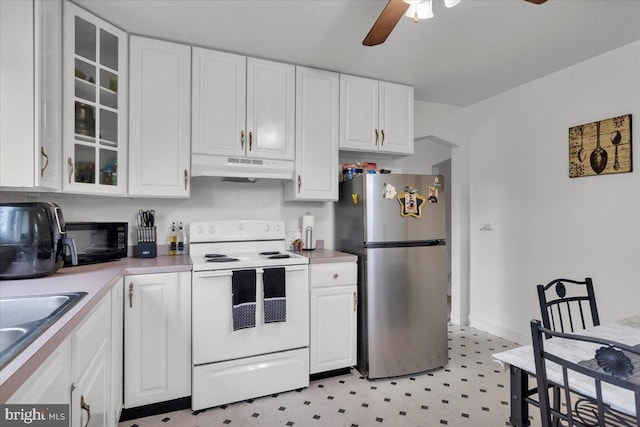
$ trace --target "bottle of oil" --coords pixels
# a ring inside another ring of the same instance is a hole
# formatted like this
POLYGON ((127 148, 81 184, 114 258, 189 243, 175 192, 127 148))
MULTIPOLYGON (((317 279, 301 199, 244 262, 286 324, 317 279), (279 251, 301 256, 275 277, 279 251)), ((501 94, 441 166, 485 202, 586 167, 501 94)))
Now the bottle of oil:
POLYGON ((184 254, 184 249, 185 237, 182 222, 179 222, 178 230, 177 235, 177 254, 180 255, 184 254))
POLYGON ((169 255, 176 255, 177 253, 177 234, 175 222, 172 223, 170 234, 169 237, 169 255))

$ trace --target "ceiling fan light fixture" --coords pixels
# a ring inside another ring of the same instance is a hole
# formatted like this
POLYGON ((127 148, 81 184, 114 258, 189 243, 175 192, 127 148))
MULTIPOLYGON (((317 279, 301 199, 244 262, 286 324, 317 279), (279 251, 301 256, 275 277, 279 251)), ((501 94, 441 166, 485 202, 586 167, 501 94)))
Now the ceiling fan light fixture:
POLYGON ((450 8, 455 6, 460 3, 461 0, 444 0, 444 3, 447 8, 450 8))
POLYGON ((422 0, 417 3, 411 3, 405 14, 405 16, 409 17, 414 19, 414 22, 418 22, 418 20, 428 19, 433 18, 432 0, 422 0))

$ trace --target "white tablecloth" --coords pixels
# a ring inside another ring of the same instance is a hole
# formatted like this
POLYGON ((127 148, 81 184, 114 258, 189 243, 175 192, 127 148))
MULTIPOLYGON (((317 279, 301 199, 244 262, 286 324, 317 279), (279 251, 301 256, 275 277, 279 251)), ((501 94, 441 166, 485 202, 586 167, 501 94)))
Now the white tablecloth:
MULTIPOLYGON (((640 315, 577 332, 581 335, 596 337, 621 343, 631 346, 640 345, 640 315)), ((595 352, 602 345, 578 342, 559 338, 545 340, 544 347, 546 352, 552 353, 576 363, 594 358, 595 352)), ((502 365, 505 370, 511 365, 522 369, 534 375, 536 371, 533 355, 532 345, 527 345, 499 353, 493 354, 491 359, 502 365)), ((603 383, 603 400, 613 408, 634 416, 636 410, 633 392, 603 383)), ((593 380, 580 374, 570 373, 569 383, 575 391, 595 397, 595 389, 593 380)), ((547 375, 550 381, 563 384, 561 368, 557 364, 547 362, 547 375)), ((640 369, 637 365, 634 370, 640 369)))

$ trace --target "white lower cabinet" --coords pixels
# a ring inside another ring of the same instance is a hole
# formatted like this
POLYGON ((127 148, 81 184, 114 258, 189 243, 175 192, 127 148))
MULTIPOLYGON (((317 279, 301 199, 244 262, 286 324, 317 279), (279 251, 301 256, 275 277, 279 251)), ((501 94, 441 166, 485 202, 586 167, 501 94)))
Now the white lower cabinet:
POLYGON ((123 310, 124 301, 123 292, 124 285, 122 280, 120 284, 114 286, 111 292, 111 314, 112 318, 111 325, 111 404, 110 411, 113 416, 114 424, 117 424, 120 417, 123 406, 123 330, 124 315, 123 310))
POLYGON ((105 426, 113 425, 117 424, 111 420, 110 407, 110 371, 108 341, 108 337, 97 350, 86 370, 82 374, 73 384, 72 390, 71 427, 80 427, 105 426))
POLYGON ((42 364, 22 385, 7 401, 8 404, 70 404, 71 376, 71 339, 67 338, 42 364))
POLYGON ((191 395, 191 272, 186 272, 125 276, 124 355, 124 407, 129 408, 181 398, 191 395))
POLYGON ((356 365, 357 337, 356 333, 357 309, 357 270, 355 262, 340 263, 310 264, 310 297, 311 301, 310 310, 310 370, 311 374, 349 367, 356 365))
POLYGON ((108 295, 94 308, 92 312, 74 332, 71 336, 72 381, 71 392, 71 427, 113 426, 117 424, 110 411, 111 403, 111 367, 110 363, 111 355, 111 299, 108 295))
POLYGON ((11 397, 6 403, 19 404, 70 404, 70 427, 96 427, 117 426, 119 415, 113 411, 114 400, 113 387, 121 387, 121 382, 117 379, 123 375, 112 368, 111 340, 113 331, 111 306, 113 294, 109 294, 101 301, 65 341, 57 347, 45 361, 11 397))

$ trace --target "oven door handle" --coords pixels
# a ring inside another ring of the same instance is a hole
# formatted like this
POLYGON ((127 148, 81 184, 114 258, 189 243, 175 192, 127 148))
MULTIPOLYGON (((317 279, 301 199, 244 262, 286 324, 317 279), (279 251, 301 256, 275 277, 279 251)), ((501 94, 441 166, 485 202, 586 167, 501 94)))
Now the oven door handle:
MULTIPOLYGON (((284 266, 286 272, 304 271, 308 268, 305 266, 284 266)), ((276 266, 273 267, 255 268, 257 274, 264 274, 264 269, 267 268, 279 268, 276 266)))
POLYGON ((285 267, 285 269, 287 272, 294 271, 305 271, 307 268, 306 264, 305 266, 289 267, 285 267))
MULTIPOLYGON (((232 276, 233 271, 229 270, 216 272, 206 273, 201 273, 195 277, 201 278, 222 277, 232 276)), ((293 267, 285 266, 285 272, 301 271, 305 271, 307 267, 305 266, 299 266, 293 267)), ((255 268, 257 274, 264 274, 264 269, 262 268, 255 268)))
POLYGON ((230 271, 226 270, 226 271, 215 272, 209 273, 205 273, 197 275, 196 277, 200 278, 204 278, 221 277, 232 276, 232 271, 230 271))

